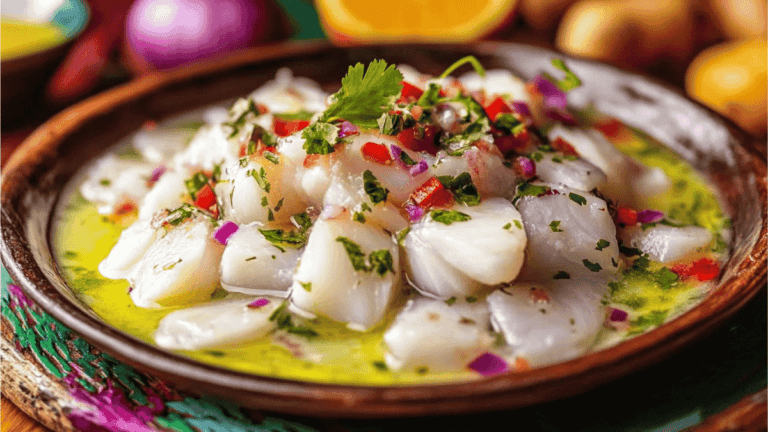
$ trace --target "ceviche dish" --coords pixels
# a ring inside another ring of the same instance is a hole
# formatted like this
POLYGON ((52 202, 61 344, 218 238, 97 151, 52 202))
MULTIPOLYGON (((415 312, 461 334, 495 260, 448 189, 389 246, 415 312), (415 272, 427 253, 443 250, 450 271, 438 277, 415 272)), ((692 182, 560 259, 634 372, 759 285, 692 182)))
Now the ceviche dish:
POLYGON ((344 384, 389 385, 470 380, 550 365, 603 349, 662 325, 697 304, 715 284, 728 250, 730 223, 712 189, 688 163, 647 135, 589 107, 571 108, 567 94, 582 83, 563 61, 554 58, 551 70, 526 81, 505 70, 487 70, 472 56, 459 60, 439 76, 428 76, 407 65, 388 65, 384 60, 350 66, 336 93, 328 94, 316 83, 282 68, 270 81, 243 98, 160 121, 151 121, 88 165, 70 183, 57 208, 52 235, 59 268, 78 297, 109 324, 144 341, 209 364, 271 377, 344 384))

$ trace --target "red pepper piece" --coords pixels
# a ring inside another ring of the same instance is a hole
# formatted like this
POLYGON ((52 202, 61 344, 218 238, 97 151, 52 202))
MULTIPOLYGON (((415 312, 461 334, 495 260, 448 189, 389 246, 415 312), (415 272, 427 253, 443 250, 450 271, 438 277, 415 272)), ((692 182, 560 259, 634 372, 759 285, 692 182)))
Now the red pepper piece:
POLYGON ((453 197, 450 191, 446 189, 436 177, 431 177, 416 189, 412 194, 410 199, 418 206, 423 209, 426 209, 432 207, 449 207, 453 205, 454 201, 453 197))
POLYGON ((386 165, 391 164, 393 160, 390 153, 389 149, 386 145, 372 142, 366 142, 361 148, 361 152, 364 158, 369 161, 377 163, 382 165, 386 165))
POLYGON ((524 153, 530 143, 530 134, 526 128, 514 135, 505 135, 493 127, 492 128, 492 133, 496 130, 498 134, 494 133, 494 143, 501 152, 502 154, 507 155, 511 152, 524 153))
POLYGON ((274 118, 274 127, 275 133, 279 136, 283 137, 288 136, 294 133, 303 129, 308 126, 310 122, 307 120, 288 120, 288 121, 278 118, 274 118))
POLYGON ((216 203, 216 198, 214 193, 210 186, 206 184, 197 193, 197 195, 194 201, 194 205, 200 208, 205 210, 209 209, 212 205, 216 203))
POLYGON ((397 135, 398 140, 402 143, 403 147, 416 151, 425 151, 433 155, 437 154, 438 148, 435 144, 437 128, 433 125, 422 126, 418 125, 413 127, 405 129, 397 135))
POLYGON ((401 97, 399 98, 398 103, 409 103, 417 101, 423 94, 423 90, 405 81, 401 81, 402 86, 403 84, 403 89, 401 93, 401 97))
POLYGON ((314 166, 319 162, 321 155, 317 154, 310 154, 305 157, 303 164, 304 168, 309 168, 314 166))
POLYGON ((579 156, 579 154, 572 145, 565 140, 558 136, 552 143, 552 148, 565 154, 566 155, 579 156))
POLYGON ((719 272, 719 266, 714 260, 707 258, 703 258, 693 263, 691 271, 695 275, 699 281, 708 281, 714 279, 718 276, 719 272))
POLYGON ((615 118, 610 118, 606 120, 595 125, 598 130, 609 139, 619 137, 625 130, 626 126, 615 118))
POLYGON ((511 113, 513 112, 511 108, 507 103, 501 96, 496 96, 491 102, 484 106, 486 113, 493 122, 499 114, 504 113, 511 113))
POLYGON ((633 225, 637 223, 637 212, 630 208, 622 207, 617 208, 617 214, 616 218, 617 222, 626 225, 633 225))

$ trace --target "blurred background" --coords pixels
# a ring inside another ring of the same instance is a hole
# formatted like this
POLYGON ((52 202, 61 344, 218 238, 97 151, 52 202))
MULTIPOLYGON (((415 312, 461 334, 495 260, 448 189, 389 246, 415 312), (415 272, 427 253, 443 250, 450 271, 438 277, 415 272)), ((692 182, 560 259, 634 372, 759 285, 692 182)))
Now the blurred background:
POLYGON ((132 0, 3 0, 0 52, 2 79, 2 129, 5 145, 9 134, 22 135, 58 111, 83 98, 156 69, 168 69, 239 49, 286 40, 326 39, 338 44, 389 42, 470 42, 478 40, 513 40, 554 48, 572 55, 595 59, 655 76, 687 92, 691 96, 725 115, 760 138, 766 137, 766 56, 767 0, 459 0, 132 0))

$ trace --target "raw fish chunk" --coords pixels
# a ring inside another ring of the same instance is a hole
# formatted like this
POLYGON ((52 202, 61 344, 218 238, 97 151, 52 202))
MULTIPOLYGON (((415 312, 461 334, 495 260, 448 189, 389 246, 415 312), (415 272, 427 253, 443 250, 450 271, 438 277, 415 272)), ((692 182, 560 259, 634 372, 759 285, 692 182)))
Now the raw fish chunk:
POLYGON ((155 308, 191 304, 209 300, 219 284, 219 265, 224 247, 212 238, 213 225, 206 217, 200 217, 173 228, 163 237, 158 239, 150 246, 137 266, 136 271, 129 280, 133 288, 129 294, 137 306, 145 308, 155 308))
POLYGON ((188 192, 185 184, 186 174, 176 171, 168 171, 163 174, 145 196, 139 208, 139 219, 151 219, 158 211, 166 209, 171 210, 178 208, 183 203, 182 199, 188 192))
POLYGON ((431 371, 453 371, 461 369, 478 356, 488 350, 494 340, 489 331, 489 313, 487 304, 483 302, 468 303, 461 299, 450 305, 443 301, 420 297, 410 299, 383 337, 387 348, 385 359, 388 367, 393 370, 427 368, 431 371))
POLYGON ((517 183, 517 177, 513 170, 504 165, 504 161, 500 155, 474 147, 466 151, 460 156, 441 155, 433 162, 434 176, 450 176, 455 177, 465 172, 469 173, 476 188, 481 198, 502 197, 510 199, 514 192, 514 188, 517 183))
POLYGON ((575 189, 587 191, 591 191, 596 188, 601 191, 605 186, 608 179, 601 169, 584 159, 571 160, 557 154, 545 153, 542 159, 536 162, 536 174, 539 180, 548 183, 553 183, 560 184, 575 189))
POLYGON ((557 277, 610 279, 616 275, 618 268, 618 249, 615 226, 608 211, 605 201, 587 192, 551 184, 548 186, 559 193, 542 196, 524 196, 516 204, 522 216, 528 238, 527 257, 522 276, 526 280, 536 280, 547 281, 557 277))
POLYGON ((229 237, 221 259, 221 284, 227 291, 256 295, 268 294, 282 297, 286 297, 288 288, 292 285, 292 277, 301 254, 299 250, 286 247, 281 250, 267 240, 258 229, 263 227, 259 224, 240 225, 236 232, 229 237))
POLYGON ((229 128, 225 131, 225 127, 221 125, 210 126, 206 125, 198 129, 187 148, 173 157, 171 167, 179 171, 184 171, 192 167, 197 167, 205 170, 212 171, 217 164, 228 164, 237 162, 240 144, 233 140, 228 140, 229 128))
POLYGON ((277 72, 274 80, 269 81, 251 94, 250 98, 257 102, 266 106, 270 112, 281 113, 299 111, 303 109, 313 112, 322 112, 325 108, 328 94, 322 90, 316 82, 307 78, 299 77, 294 77, 292 71, 286 68, 281 68, 277 72))
POLYGON ((452 209, 467 216, 469 220, 457 221, 448 224, 433 220, 434 211, 430 212, 422 221, 412 225, 404 241, 409 280, 422 293, 437 298, 462 297, 476 294, 482 287, 509 282, 516 278, 523 264, 526 241, 526 234, 521 222, 521 215, 510 202, 502 198, 491 198, 476 206, 455 205, 452 209), (464 275, 457 279, 458 283, 451 283, 446 276, 456 274, 464 275))
POLYGON ((275 297, 252 297, 236 296, 232 298, 171 312, 162 319, 154 335, 155 342, 161 347, 168 349, 185 350, 195 350, 212 348, 231 347, 261 338, 276 328, 276 322, 268 320, 270 316, 283 300, 275 297))
POLYGON ((526 85, 524 81, 507 70, 488 70, 484 78, 473 72, 462 75, 459 79, 466 89, 470 91, 485 90, 488 95, 494 94, 505 95, 511 100, 519 101, 530 102, 530 97, 526 89, 526 85))
POLYGON ((152 130, 143 129, 135 134, 132 140, 132 145, 142 156, 147 161, 151 163, 158 164, 168 161, 177 153, 181 151, 187 146, 196 131, 190 128, 160 128, 152 130))
POLYGON ((130 278, 135 269, 135 266, 142 258, 146 252, 158 237, 158 233, 156 229, 152 227, 150 219, 139 219, 123 231, 107 257, 98 266, 99 272, 104 276, 110 279, 125 279, 130 278))
POLYGON ((325 218, 347 217, 351 215, 356 215, 360 223, 385 229, 392 233, 408 227, 408 223, 397 208, 388 201, 379 202, 374 204, 364 189, 364 176, 344 173, 334 175, 323 198, 324 210, 320 217, 325 218))
POLYGON ((111 214, 119 203, 126 198, 136 203, 140 201, 148 191, 147 182, 151 176, 153 166, 144 162, 120 159, 114 153, 101 158, 88 169, 85 180, 78 189, 85 199, 96 204, 99 214, 111 214))
POLYGON ((290 310, 301 315, 321 314, 337 321, 348 323, 349 328, 362 331, 370 328, 380 322, 397 291, 400 275, 398 249, 391 237, 379 229, 349 220, 328 220, 318 219, 313 227, 307 244, 294 277, 290 295, 291 304, 290 310), (359 247, 359 253, 354 253, 355 245, 359 247))
POLYGON ((696 226, 677 227, 661 225, 644 229, 640 227, 633 227, 623 230, 622 237, 624 242, 629 246, 639 249, 648 254, 651 260, 666 263, 678 260, 691 253, 708 245, 712 239, 712 235, 709 230, 696 226))
POLYGON ((487 301, 491 315, 491 322, 495 330, 502 333, 515 356, 522 356, 533 366, 542 366, 574 358, 584 353, 594 342, 601 328, 605 318, 605 309, 600 303, 607 290, 607 285, 601 282, 585 280, 575 281, 550 281, 543 284, 521 282, 497 291, 488 296, 487 301))

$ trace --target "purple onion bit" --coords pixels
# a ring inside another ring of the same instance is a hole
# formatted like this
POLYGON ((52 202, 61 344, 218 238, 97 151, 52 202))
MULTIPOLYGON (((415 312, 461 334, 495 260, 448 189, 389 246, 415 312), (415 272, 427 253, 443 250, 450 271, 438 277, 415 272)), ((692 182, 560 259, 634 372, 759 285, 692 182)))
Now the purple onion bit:
POLYGON ((508 364, 505 359, 489 352, 487 352, 474 359, 468 366, 468 367, 484 376, 491 376, 506 372, 509 368, 508 364))
POLYGON ((390 152, 392 156, 395 161, 400 167, 404 169, 408 169, 409 168, 401 158, 401 153, 402 155, 403 150, 402 148, 398 146, 393 144, 394 145, 390 145, 390 152))
POLYGON ((564 110, 550 109, 545 109, 545 116, 550 119, 570 126, 574 126, 579 125, 575 118, 568 112, 564 110))
POLYGON ((536 166, 534 161, 526 157, 521 156, 521 157, 516 158, 513 164, 513 169, 515 173, 522 177, 526 179, 530 179, 536 175, 536 166))
POLYGON ((544 99, 544 104, 549 107, 563 109, 567 107, 567 95, 553 83, 541 75, 537 75, 532 81, 544 99))
POLYGON ((609 315, 609 320, 612 322, 624 322, 626 321, 628 317, 628 313, 625 311, 620 309, 612 308, 609 315))
POLYGON ((221 245, 226 245, 228 240, 240 227, 235 223, 230 221, 227 221, 220 227, 214 232, 214 237, 221 245))
POLYGON ((417 222, 422 218, 424 211, 422 208, 412 204, 406 204, 405 209, 409 216, 410 222, 417 222))
POLYGON ((252 308, 260 308, 265 306, 269 304, 271 300, 264 298, 260 298, 248 304, 247 307, 252 308))
POLYGON ((342 138, 349 136, 354 135, 359 133, 359 128, 355 125, 347 121, 343 121, 339 126, 339 137, 342 138))
POLYGON ((414 177, 428 170, 428 165, 426 161, 421 159, 418 163, 410 168, 409 172, 412 177, 414 177))
POLYGON ((662 212, 655 210, 645 210, 638 212, 637 217, 638 222, 642 224, 649 223, 653 223, 661 221, 664 218, 664 214, 662 212))
POLYGON ((154 182, 158 181, 161 176, 167 171, 167 168, 163 165, 161 164, 154 168, 151 174, 151 176, 150 181, 154 182))
POLYGON ((527 117, 531 117, 532 115, 529 107, 527 103, 522 101, 513 101, 512 104, 515 111, 520 114, 527 117))

